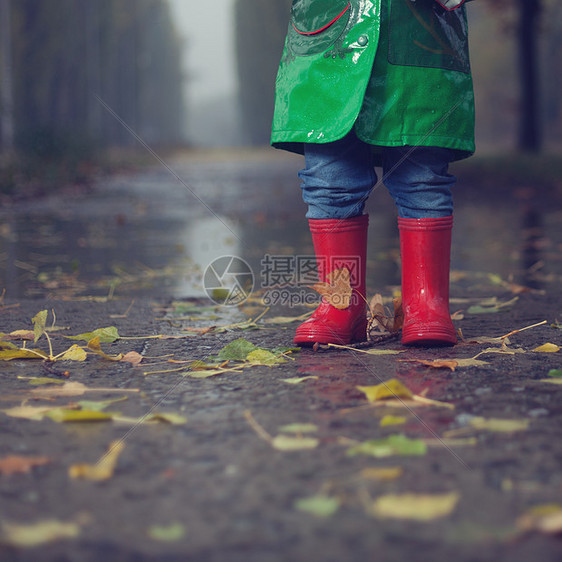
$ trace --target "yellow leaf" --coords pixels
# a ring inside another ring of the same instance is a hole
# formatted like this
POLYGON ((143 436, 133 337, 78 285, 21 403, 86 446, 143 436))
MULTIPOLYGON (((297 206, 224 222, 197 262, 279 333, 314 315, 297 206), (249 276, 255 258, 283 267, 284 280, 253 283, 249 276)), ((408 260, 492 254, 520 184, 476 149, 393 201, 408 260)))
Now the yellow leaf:
POLYGON ((383 427, 394 425, 400 425, 406 423, 407 419, 406 417, 400 416, 385 415, 380 421, 380 426, 383 427))
POLYGON ((536 352, 549 353, 555 353, 559 351, 560 349, 561 348, 557 345, 552 343, 546 343, 532 350, 536 352))
POLYGON ((79 346, 75 344, 68 349, 62 354, 59 356, 57 356, 57 360, 62 360, 62 361, 66 360, 75 361, 85 361, 87 357, 87 354, 84 349, 79 346))
POLYGON ((503 419, 491 418, 475 417, 470 420, 470 424, 474 429, 485 430, 496 432, 511 432, 524 430, 528 429, 529 420, 523 419, 503 419))
POLYGON ((449 515, 455 508, 460 498, 460 494, 456 492, 441 494, 393 494, 381 496, 374 501, 372 509, 374 515, 381 518, 406 519, 421 521, 429 521, 449 515))
POLYGON ((4 349, 0 350, 0 360, 8 360, 6 361, 17 359, 45 359, 49 356, 46 353, 38 349, 33 349, 35 350, 21 348, 21 349, 15 348, 17 349, 4 349))
POLYGON ((111 443, 107 451, 98 461, 95 465, 82 464, 72 465, 69 469, 69 476, 76 479, 80 478, 95 481, 101 481, 106 480, 112 477, 117 463, 118 458, 124 447, 124 442, 121 440, 116 440, 111 443))
POLYGON ((32 524, 21 524, 5 522, 2 523, 2 536, 0 541, 16 547, 36 547, 43 544, 53 542, 62 539, 76 538, 80 533, 80 526, 75 523, 66 523, 53 519, 49 519, 32 524))
POLYGON ((284 382, 290 384, 295 384, 293 385, 299 384, 308 380, 320 379, 319 378, 318 376, 305 376, 303 377, 295 377, 284 379, 281 380, 284 382))
POLYGON ((347 309, 351 303, 352 289, 350 283, 350 272, 346 267, 334 270, 326 276, 326 282, 320 282, 315 284, 312 288, 318 292, 326 301, 335 308, 340 310, 347 309))
POLYGON ((369 467, 362 470, 359 475, 362 479, 381 481, 394 480, 400 477, 403 473, 403 468, 399 467, 369 467))
POLYGON ((413 393, 402 383, 396 379, 391 379, 378 385, 368 386, 357 386, 357 388, 365 394, 368 401, 371 402, 388 398, 400 398, 413 399, 413 393))
POLYGON ((121 361, 123 358, 123 354, 119 354, 114 356, 111 356, 105 353, 101 348, 100 342, 100 338, 101 337, 97 336, 90 340, 89 340, 87 345, 88 349, 106 359, 112 361, 121 361))
POLYGON ((537 505, 518 518, 517 522, 517 526, 524 531, 534 530, 548 534, 557 534, 562 533, 562 506, 558 504, 546 504, 542 505, 537 505))
POLYGON ((305 437, 285 435, 278 435, 271 440, 271 445, 276 449, 282 451, 291 451, 308 449, 312 449, 317 447, 319 443, 318 439, 310 437, 305 437))
POLYGON ((95 410, 78 410, 66 408, 52 408, 46 411, 44 415, 57 422, 91 422, 110 421, 115 414, 112 414, 95 410))

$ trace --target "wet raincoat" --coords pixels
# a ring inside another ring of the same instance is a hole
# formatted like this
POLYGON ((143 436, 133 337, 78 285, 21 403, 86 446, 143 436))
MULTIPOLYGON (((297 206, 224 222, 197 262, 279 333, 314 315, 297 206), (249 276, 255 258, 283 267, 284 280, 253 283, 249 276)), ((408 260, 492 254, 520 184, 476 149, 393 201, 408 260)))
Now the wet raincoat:
POLYGON ((466 13, 460 0, 299 0, 293 0, 288 32, 276 82, 276 98, 271 140, 275 147, 303 153, 303 143, 327 143, 344 137, 353 127, 361 140, 376 146, 435 146, 454 149, 454 159, 466 157, 474 151, 474 99, 469 60, 466 13))

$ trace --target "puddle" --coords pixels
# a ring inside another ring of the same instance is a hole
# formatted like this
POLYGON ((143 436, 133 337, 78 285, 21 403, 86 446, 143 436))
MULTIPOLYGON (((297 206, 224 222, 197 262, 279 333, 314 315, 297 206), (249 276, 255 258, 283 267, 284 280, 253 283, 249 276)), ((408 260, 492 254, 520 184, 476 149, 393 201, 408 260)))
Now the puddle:
MULTIPOLYGON (((202 283, 203 271, 215 258, 226 255, 238 256, 248 262, 254 274, 256 289, 264 283, 264 256, 312 256, 312 248, 296 173, 301 165, 300 158, 273 153, 267 156, 249 156, 235 160, 173 163, 173 168, 186 184, 179 183, 166 169, 152 169, 139 174, 118 176, 100 180, 90 195, 58 197, 28 202, 0 211, 0 286, 11 299, 33 297, 138 296, 185 298, 206 296, 202 283)), ((541 289, 543 279, 559 279, 562 272, 562 244, 559 226, 562 213, 556 210, 541 213, 533 207, 516 201, 505 202, 501 207, 461 203, 456 208, 451 269, 470 273, 459 281, 464 287, 481 284, 491 287, 488 273, 541 289)), ((399 255, 394 206, 383 187, 372 195, 367 209, 371 216, 369 238, 368 285, 372 293, 390 294, 390 287, 399 285, 399 255)))

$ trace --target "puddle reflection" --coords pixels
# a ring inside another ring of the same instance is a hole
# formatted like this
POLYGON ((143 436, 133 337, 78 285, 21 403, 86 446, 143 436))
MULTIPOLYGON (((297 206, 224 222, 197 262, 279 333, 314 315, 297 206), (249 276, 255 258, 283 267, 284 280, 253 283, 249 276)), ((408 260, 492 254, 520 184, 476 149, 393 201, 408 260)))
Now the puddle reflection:
MULTIPOLYGON (((272 160, 265 162, 224 162, 208 165, 186 164, 186 172, 207 208, 162 171, 102 180, 91 194, 72 200, 49 199, 22 204, 0 210, 0 290, 5 288, 10 298, 60 296, 67 290, 73 295, 106 295, 111 288, 117 296, 143 295, 182 298, 203 296, 202 273, 212 260, 223 255, 236 255, 250 264, 259 287, 261 261, 265 255, 312 255, 312 246, 296 177, 301 161, 272 160)), ((453 283, 451 295, 481 284, 488 293, 497 294, 498 286, 489 282, 488 273, 534 288, 544 288, 544 280, 559 281, 562 273, 561 212, 536 206, 532 197, 517 197, 504 206, 489 206, 461 200, 456 210, 453 234, 452 269, 468 273, 461 284, 453 283)), ((369 200, 367 209, 370 214, 368 269, 368 292, 388 294, 400 281, 398 238, 394 205, 384 190, 379 190, 369 200)))

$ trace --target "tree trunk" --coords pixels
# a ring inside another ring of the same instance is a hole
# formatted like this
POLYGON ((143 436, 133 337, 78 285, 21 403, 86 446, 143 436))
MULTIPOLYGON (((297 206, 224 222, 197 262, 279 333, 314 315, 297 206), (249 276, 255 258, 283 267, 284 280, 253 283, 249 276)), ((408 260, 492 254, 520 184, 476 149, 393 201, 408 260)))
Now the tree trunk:
POLYGON ((540 118, 538 107, 539 89, 538 85, 539 81, 537 47, 538 23, 541 4, 540 0, 519 0, 519 20, 517 33, 518 37, 520 86, 520 108, 519 149, 529 152, 537 152, 541 149, 540 118))
POLYGON ((13 149, 14 133, 13 108, 12 70, 11 39, 11 19, 10 0, 0 0, 0 52, 1 56, 0 65, 0 146, 4 151, 9 152, 13 149))

